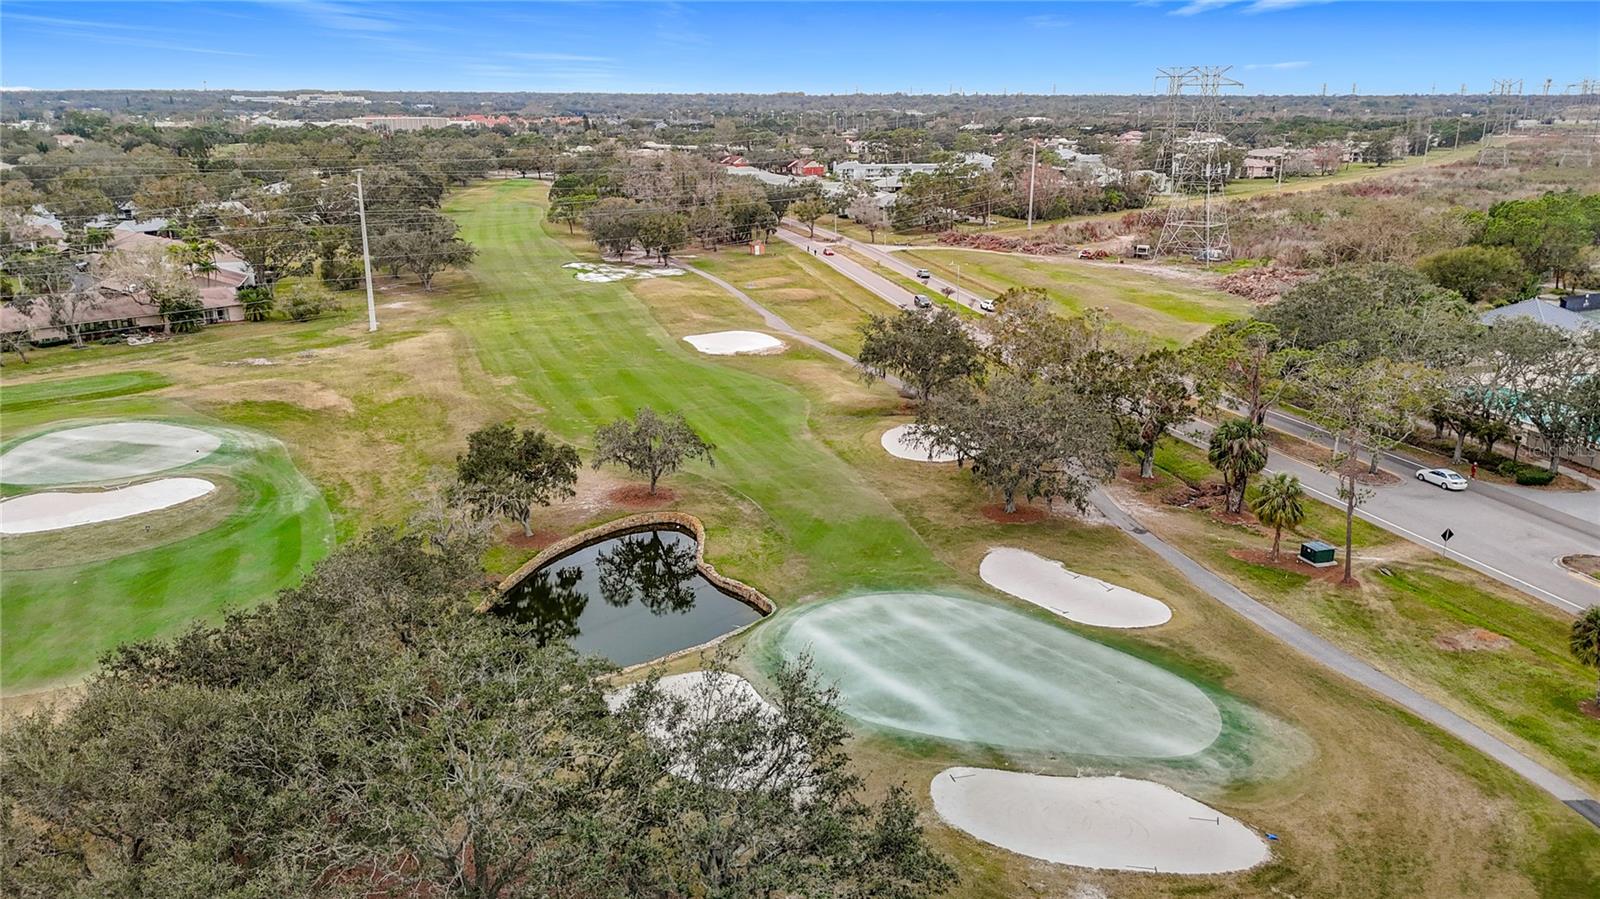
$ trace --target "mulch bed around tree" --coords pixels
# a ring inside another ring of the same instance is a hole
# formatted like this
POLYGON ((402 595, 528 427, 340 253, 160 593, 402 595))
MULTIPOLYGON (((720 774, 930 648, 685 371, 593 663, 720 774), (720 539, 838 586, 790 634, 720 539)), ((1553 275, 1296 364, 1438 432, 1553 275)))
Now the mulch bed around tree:
POLYGON ((652 496, 648 491, 648 486, 640 484, 626 484, 610 490, 607 494, 608 500, 613 504, 630 508, 654 508, 663 507, 672 503, 678 498, 672 490, 658 486, 656 493, 652 496))
POLYGON ((1047 510, 1029 505, 1019 505, 1014 513, 1005 513, 1004 503, 995 503, 982 506, 981 511, 985 518, 998 523, 1007 524, 1031 524, 1044 520, 1048 514, 1047 510))
POLYGON ((1588 699, 1580 702, 1579 707, 1581 713, 1600 722, 1600 701, 1593 699, 1588 699))
POLYGON ((559 531, 551 530, 536 530, 531 536, 525 535, 519 530, 507 538, 507 543, 519 549, 539 550, 552 544, 563 536, 559 531))
MULTIPOLYGON (((1273 568, 1302 575, 1331 584, 1340 585, 1343 578, 1343 564, 1320 568, 1300 562, 1297 556, 1298 544, 1292 534, 1285 534, 1277 561, 1268 560, 1270 548, 1256 549, 1236 549, 1228 551, 1231 557, 1249 564, 1273 568)), ((1359 579, 1354 586, 1360 587, 1359 579)))
POLYGON ((1510 648, 1512 641, 1508 638, 1492 631, 1481 628, 1471 628, 1457 633, 1440 635, 1434 638, 1433 643, 1438 648, 1455 652, 1496 651, 1510 648))

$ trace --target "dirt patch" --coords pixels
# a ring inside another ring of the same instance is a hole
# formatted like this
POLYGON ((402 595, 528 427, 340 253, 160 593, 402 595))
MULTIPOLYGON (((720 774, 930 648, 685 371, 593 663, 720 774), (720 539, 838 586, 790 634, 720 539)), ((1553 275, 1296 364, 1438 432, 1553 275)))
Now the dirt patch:
POLYGON ((1595 720, 1600 721, 1600 700, 1592 699, 1587 699, 1580 702, 1578 706, 1581 713, 1588 717, 1595 720))
POLYGON ((1044 520, 1048 514, 1047 509, 1026 505, 1019 505, 1015 512, 1007 513, 1003 503, 993 503, 982 506, 981 511, 983 516, 991 521, 1004 524, 1031 524, 1044 520))
POLYGON ((1162 493, 1162 502, 1168 505, 1199 510, 1224 509, 1226 502, 1226 490, 1221 484, 1194 486, 1181 484, 1162 493))
POLYGON ((506 542, 510 545, 519 549, 538 550, 550 545, 562 537, 560 531, 536 529, 532 535, 525 535, 519 529, 506 538, 506 542))
POLYGON ((1440 635, 1434 638, 1433 642, 1435 646, 1441 649, 1454 652, 1499 651, 1509 648, 1512 644, 1510 638, 1482 628, 1472 628, 1467 630, 1451 634, 1440 635))
POLYGON ((1575 554, 1561 558, 1561 564, 1571 571, 1594 578, 1600 578, 1600 555, 1582 554, 1575 554))
POLYGON ((676 501, 677 496, 671 489, 658 487, 655 494, 650 494, 647 485, 629 483, 613 488, 605 494, 611 503, 628 508, 655 508, 667 506, 676 501))
POLYGON ((251 397, 264 398, 297 406, 311 411, 349 414, 356 411, 352 401, 340 393, 322 384, 301 380, 269 378, 257 380, 203 385, 185 388, 185 393, 204 402, 223 404, 238 402, 246 391, 251 397))
MULTIPOLYGON (((1246 563, 1298 574, 1330 584, 1339 585, 1343 578, 1343 564, 1320 568, 1298 561, 1297 548, 1290 540, 1286 539, 1277 560, 1268 559, 1270 549, 1235 549, 1229 551, 1230 557, 1246 563)), ((1354 586, 1359 586, 1358 580, 1354 586)))

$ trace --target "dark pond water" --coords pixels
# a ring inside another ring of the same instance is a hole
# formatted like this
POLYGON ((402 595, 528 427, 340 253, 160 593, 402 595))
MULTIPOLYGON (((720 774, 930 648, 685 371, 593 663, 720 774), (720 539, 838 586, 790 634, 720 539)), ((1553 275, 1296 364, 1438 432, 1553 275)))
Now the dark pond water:
POLYGON ((621 667, 647 661, 706 642, 762 617, 758 611, 717 589, 699 571, 695 563, 695 541, 690 535, 666 529, 626 535, 591 545, 545 565, 508 590, 496 611, 529 625, 540 645, 566 639, 580 653, 600 655, 621 667))

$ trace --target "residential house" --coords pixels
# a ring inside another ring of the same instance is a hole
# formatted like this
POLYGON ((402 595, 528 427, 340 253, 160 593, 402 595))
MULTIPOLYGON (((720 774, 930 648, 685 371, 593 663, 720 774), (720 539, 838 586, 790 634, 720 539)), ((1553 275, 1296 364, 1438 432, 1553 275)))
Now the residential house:
POLYGON ((782 170, 790 175, 804 177, 819 177, 827 174, 827 168, 821 163, 814 160, 796 158, 784 166, 782 170))
POLYGON ((1561 305, 1536 297, 1492 309, 1479 316, 1480 322, 1487 324, 1497 320, 1509 318, 1524 318, 1561 328, 1574 334, 1600 328, 1600 323, 1561 305))

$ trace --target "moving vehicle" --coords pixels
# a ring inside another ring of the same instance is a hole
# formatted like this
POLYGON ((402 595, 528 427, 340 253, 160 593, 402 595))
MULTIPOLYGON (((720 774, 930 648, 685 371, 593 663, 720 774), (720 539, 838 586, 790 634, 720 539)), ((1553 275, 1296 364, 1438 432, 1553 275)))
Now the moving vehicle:
POLYGON ((822 252, 823 256, 831 256, 835 255, 835 254, 832 248, 824 248, 822 252))
POLYGON ((915 277, 922 280, 927 280, 931 278, 931 272, 926 269, 918 269, 915 273, 915 277))
POLYGON ((984 298, 977 301, 977 307, 981 312, 990 313, 994 312, 996 308, 996 302, 992 299, 984 298))
POLYGON ((932 304, 931 298, 923 294, 915 294, 913 297, 913 303, 916 308, 924 309, 931 308, 932 304))
POLYGON ((1437 468, 1435 469, 1424 469, 1417 472, 1416 477, 1419 481, 1435 485, 1443 489, 1454 491, 1466 490, 1468 486, 1468 480, 1456 472, 1448 469, 1437 468))

